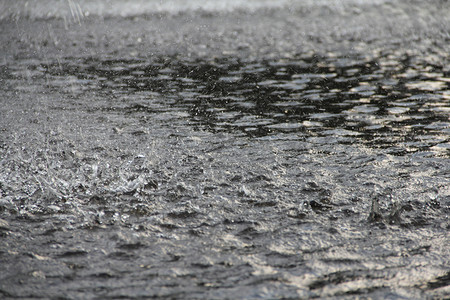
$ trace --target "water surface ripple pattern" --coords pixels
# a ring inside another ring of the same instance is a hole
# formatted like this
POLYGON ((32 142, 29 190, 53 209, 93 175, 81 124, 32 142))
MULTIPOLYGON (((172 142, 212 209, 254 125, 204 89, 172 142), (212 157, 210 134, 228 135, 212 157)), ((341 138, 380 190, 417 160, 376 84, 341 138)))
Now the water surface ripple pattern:
POLYGON ((97 1, 67 1, 73 13, 66 16, 50 10, 28 8, 20 13, 13 10, 26 2, 16 1, 0 14, 0 190, 0 298, 134 299, 153 298, 186 299, 281 299, 346 298, 444 299, 450 297, 450 218, 450 113, 447 0, 424 4, 419 1, 322 1, 294 6, 285 0, 282 7, 263 4, 267 1, 249 1, 253 6, 230 0, 237 9, 210 9, 132 13, 143 1, 133 0, 122 16, 116 0, 102 18, 97 1))

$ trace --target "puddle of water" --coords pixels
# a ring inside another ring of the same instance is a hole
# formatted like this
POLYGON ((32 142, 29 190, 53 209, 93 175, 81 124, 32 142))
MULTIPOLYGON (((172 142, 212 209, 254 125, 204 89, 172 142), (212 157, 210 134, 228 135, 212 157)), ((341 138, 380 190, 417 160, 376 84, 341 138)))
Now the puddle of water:
POLYGON ((373 298, 448 298, 450 175, 449 68, 438 59, 447 56, 428 37, 441 38, 438 21, 424 29, 416 24, 435 19, 437 10, 416 10, 412 24, 397 29, 392 20, 400 20, 413 11, 407 3, 364 9, 362 1, 319 2, 329 8, 316 10, 314 17, 300 7, 297 14, 268 11, 216 16, 205 11, 167 19, 146 15, 139 19, 118 17, 79 25, 72 31, 50 14, 48 21, 15 20, 5 29, 13 43, 0 68, 0 298, 26 298, 208 298, 217 299, 362 297, 373 298), (303 47, 272 48, 303 34, 304 53, 294 54, 303 47), (280 23, 264 23, 276 19, 293 30, 272 44, 264 38, 279 36, 280 23), (353 51, 322 51, 320 56, 306 49, 327 50, 325 43, 347 47, 353 51), (199 46, 184 53, 185 33, 199 46), (381 33, 359 39, 375 24, 381 33), (245 30, 252 26, 267 28, 262 34, 245 30), (333 4, 347 3, 336 17, 333 4), (420 36, 412 51, 409 34, 420 36), (48 29, 44 34, 31 34, 40 29, 34 22, 48 29), (350 27, 335 26, 330 34, 325 29, 344 22, 350 27), (259 45, 268 53, 258 57, 259 45), (102 37, 100 33, 107 29, 113 33, 102 37), (371 52, 369 45, 385 49, 371 52), (229 37, 220 31, 231 27, 229 37), (150 58, 145 54, 160 47, 150 58), (180 23, 187 26, 179 36, 180 23), (203 54, 189 56, 198 48, 203 54), (151 38, 146 42, 143 27, 151 38), (212 26, 209 35, 204 24, 212 26))
MULTIPOLYGON (((422 134, 428 134, 427 126, 448 120, 448 105, 445 94, 449 86, 440 67, 429 67, 436 76, 432 82, 429 73, 419 81, 416 75, 413 82, 402 76, 409 67, 405 66, 380 76, 383 57, 373 61, 334 57, 313 57, 289 61, 259 61, 242 63, 233 59, 224 58, 211 62, 198 61, 192 62, 165 59, 148 65, 142 60, 102 60, 90 59, 72 61, 68 58, 63 63, 30 65, 26 71, 34 78, 45 77, 47 86, 63 89, 74 97, 84 97, 94 90, 103 97, 115 98, 119 94, 126 94, 129 101, 114 108, 116 102, 112 100, 105 103, 107 109, 156 113, 174 109, 188 112, 190 116, 190 126, 199 126, 215 132, 242 132, 249 136, 258 137, 275 135, 281 132, 296 134, 319 135, 337 129, 342 133, 349 132, 351 139, 346 141, 370 146, 387 148, 391 145, 411 151, 424 151, 436 145, 431 144, 416 149, 403 145, 403 141, 413 142, 420 140, 422 134), (298 124, 309 124, 313 121, 317 125, 309 129, 298 124), (142 94, 138 104, 133 99, 142 94), (421 94, 425 89, 433 94, 421 94), (370 74, 378 74, 368 80, 370 74), (411 130, 420 126, 422 130, 411 130), (167 102, 168 94, 172 100, 167 102)), ((434 133, 448 138, 445 125, 441 131, 434 129, 434 133)))

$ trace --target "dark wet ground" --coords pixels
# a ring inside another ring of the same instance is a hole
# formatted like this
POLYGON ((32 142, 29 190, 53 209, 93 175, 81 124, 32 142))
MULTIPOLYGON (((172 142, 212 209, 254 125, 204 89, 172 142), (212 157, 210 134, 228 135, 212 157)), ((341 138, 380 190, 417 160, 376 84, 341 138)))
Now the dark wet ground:
POLYGON ((431 5, 413 1, 367 5, 349 2, 338 11, 329 4, 249 11, 164 13, 119 17, 30 18, 13 14, 0 20, 3 62, 0 66, 0 294, 1 298, 177 298, 181 299, 328 298, 441 299, 450 297, 450 220, 450 149, 449 2, 436 1, 431 5))

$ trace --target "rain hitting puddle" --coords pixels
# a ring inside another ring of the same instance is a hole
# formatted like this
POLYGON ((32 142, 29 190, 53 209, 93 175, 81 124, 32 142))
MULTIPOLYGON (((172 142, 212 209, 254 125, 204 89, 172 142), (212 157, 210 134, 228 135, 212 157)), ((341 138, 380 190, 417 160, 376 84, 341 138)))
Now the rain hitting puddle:
POLYGON ((436 1, 443 9, 426 4, 383 0, 368 4, 354 0, 292 3, 284 0, 279 6, 255 0, 255 7, 236 1, 220 2, 237 5, 236 9, 217 8, 208 1, 199 11, 186 9, 176 0, 155 6, 159 9, 170 7, 174 12, 147 11, 154 6, 133 0, 127 9, 116 0, 109 9, 92 1, 69 1, 71 11, 32 9, 19 0, 0 16, 3 59, 0 67, 0 298, 38 298, 101 299, 109 298, 232 299, 386 298, 413 299, 449 298, 450 215, 450 87, 444 1, 436 1))
POLYGON ((241 133, 250 137, 261 138, 278 137, 281 133, 288 138, 349 144, 358 143, 377 148, 391 148, 391 154, 442 149, 440 155, 448 156, 448 134, 450 129, 448 97, 447 92, 449 88, 448 73, 439 65, 417 66, 414 75, 410 75, 409 56, 397 57, 394 64, 385 57, 370 61, 357 57, 351 58, 304 56, 287 60, 242 62, 238 59, 224 58, 211 61, 181 61, 174 58, 165 58, 149 65, 145 60, 130 60, 66 59, 53 64, 41 64, 28 66, 27 70, 34 79, 45 79, 44 85, 61 90, 75 99, 85 97, 96 90, 96 97, 108 98, 103 104, 90 110, 110 110, 120 113, 141 115, 142 119, 153 114, 169 114, 190 126, 216 132, 241 133))

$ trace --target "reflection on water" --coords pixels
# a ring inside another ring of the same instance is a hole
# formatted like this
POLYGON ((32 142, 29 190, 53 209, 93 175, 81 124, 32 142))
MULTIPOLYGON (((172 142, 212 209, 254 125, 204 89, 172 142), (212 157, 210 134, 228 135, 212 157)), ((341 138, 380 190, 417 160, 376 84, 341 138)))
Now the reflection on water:
POLYGON ((66 59, 51 63, 40 61, 19 61, 0 70, 2 99, 0 157, 0 244, 0 258, 7 271, 0 274, 0 297, 40 297, 55 298, 67 295, 84 298, 210 298, 214 299, 257 298, 318 298, 342 296, 423 298, 427 295, 445 295, 448 282, 448 215, 450 207, 448 158, 450 129, 449 116, 448 72, 437 66, 410 61, 408 57, 382 57, 372 60, 356 57, 321 57, 306 55, 285 60, 243 61, 233 58, 198 61, 170 57, 150 62, 145 60, 66 59))
MULTIPOLYGON (((48 85, 64 89, 75 98, 88 93, 94 93, 109 100, 100 109, 159 114, 173 109, 189 113, 189 124, 217 132, 224 131, 243 134, 253 137, 309 139, 318 143, 363 143, 372 147, 389 148, 391 154, 432 150, 448 156, 450 129, 449 113, 450 109, 449 74, 439 66, 414 63, 406 56, 396 58, 391 56, 370 60, 358 57, 320 57, 313 55, 303 55, 296 58, 272 61, 243 61, 233 58, 224 58, 207 61, 180 61, 176 57, 164 58, 152 63, 137 59, 129 60, 68 59, 57 63, 33 65, 27 69, 35 77, 44 76, 48 85)), ((178 117, 185 118, 185 113, 180 113, 178 117)))
POLYGON ((3 62, 0 66, 0 298, 64 298, 277 299, 350 298, 449 299, 450 207, 450 90, 445 1, 420 5, 419 1, 364 1, 358 0, 280 1, 297 4, 285 9, 271 9, 273 0, 225 0, 242 7, 244 11, 227 12, 191 11, 180 6, 207 2, 196 0, 67 1, 43 0, 38 4, 23 0, 0 9, 3 62), (184 13, 152 14, 174 2, 184 13), (261 3, 266 8, 256 12, 247 7, 261 3), (7 8, 24 7, 23 14, 7 8))

